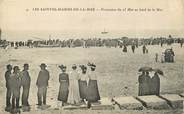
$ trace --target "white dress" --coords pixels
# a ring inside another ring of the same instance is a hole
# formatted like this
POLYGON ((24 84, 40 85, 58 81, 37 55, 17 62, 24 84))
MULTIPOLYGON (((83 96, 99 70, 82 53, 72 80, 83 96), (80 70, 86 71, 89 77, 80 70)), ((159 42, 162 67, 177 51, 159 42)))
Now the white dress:
POLYGON ((73 70, 74 71, 70 72, 69 77, 69 90, 68 101, 66 101, 70 104, 75 104, 79 103, 81 99, 80 100, 79 86, 78 81, 79 77, 79 73, 78 72, 73 70))

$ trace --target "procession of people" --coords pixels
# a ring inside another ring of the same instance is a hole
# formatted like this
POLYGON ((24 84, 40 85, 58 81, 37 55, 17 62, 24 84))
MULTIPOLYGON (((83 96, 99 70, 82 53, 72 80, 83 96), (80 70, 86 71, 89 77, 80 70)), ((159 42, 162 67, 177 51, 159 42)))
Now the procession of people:
MULTIPOLYGON (((100 96, 98 88, 97 76, 95 73, 96 65, 92 63, 88 63, 87 65, 79 65, 73 64, 72 67, 72 71, 68 73, 66 71, 67 67, 64 65, 60 65, 59 68, 61 69, 61 73, 59 75, 59 83, 60 83, 58 95, 57 101, 61 101, 62 105, 63 106, 67 104, 74 105, 79 105, 82 103, 84 103, 88 105, 86 106, 90 106, 91 102, 97 102, 100 100, 100 96), (86 71, 89 70, 88 72, 86 71)), ((17 66, 7 65, 7 70, 5 73, 6 86, 7 90, 6 97, 6 106, 5 110, 9 112, 16 112, 16 113, 20 111, 20 108, 24 109, 24 111, 29 111, 30 109, 30 105, 28 99, 29 99, 29 95, 31 80, 31 78, 29 74, 29 63, 28 65, 27 63, 23 65, 23 69, 21 72, 19 66, 17 66), (20 106, 20 99, 21 97, 22 105, 23 106, 20 106), (20 97, 21 89, 22 88, 22 96, 20 97)), ((38 101, 37 105, 40 106, 46 106, 47 104, 46 100, 47 96, 47 92, 50 76, 50 74, 45 63, 40 64, 40 70, 38 74, 38 77, 36 81, 36 85, 38 89, 37 95, 38 101)))
POLYGON ((40 40, 37 39, 37 37, 31 37, 33 38, 26 40, 28 41, 15 41, 17 42, 12 41, 2 40, 0 38, 0 44, 4 49, 8 46, 17 49, 20 47, 38 48, 41 47, 62 47, 60 48, 69 47, 69 48, 80 47, 86 48, 93 47, 109 47, 107 48, 113 47, 117 48, 118 47, 122 48, 124 46, 123 52, 126 52, 126 48, 127 46, 131 46, 133 54, 135 50, 135 47, 138 48, 138 46, 143 46, 143 53, 145 54, 147 50, 146 49, 145 45, 160 45, 162 48, 164 44, 166 45, 179 44, 179 45, 182 49, 183 46, 184 38, 175 38, 170 35, 167 36, 169 37, 154 37, 156 38, 151 37, 145 38, 147 37, 141 38, 130 38, 126 37, 112 38, 111 39, 107 38, 85 38, 72 38, 65 40, 55 39, 48 38, 50 39, 45 39, 39 38, 40 40))

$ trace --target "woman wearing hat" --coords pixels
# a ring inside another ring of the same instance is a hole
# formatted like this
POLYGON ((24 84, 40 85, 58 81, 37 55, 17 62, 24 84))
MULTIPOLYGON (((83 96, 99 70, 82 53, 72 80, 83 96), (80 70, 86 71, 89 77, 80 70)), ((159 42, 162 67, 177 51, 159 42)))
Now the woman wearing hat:
POLYGON ((69 90, 68 101, 66 101, 70 104, 78 104, 79 103, 81 99, 80 100, 79 86, 78 82, 79 78, 79 74, 76 69, 77 69, 77 65, 76 67, 75 63, 72 67, 72 71, 70 72, 69 79, 69 83, 70 81, 69 86, 69 90))
POLYGON ((128 46, 124 45, 123 52, 127 53, 125 52, 127 52, 127 47, 128 46))
POLYGON ((83 102, 86 98, 87 94, 87 83, 89 79, 89 77, 87 73, 87 67, 83 65, 81 67, 80 65, 82 72, 80 75, 79 84, 79 88, 80 96, 83 102))
POLYGON ((142 71, 142 73, 139 77, 138 79, 139 85, 139 91, 138 96, 150 95, 151 94, 150 91, 151 79, 149 75, 149 72, 147 71, 142 71))
POLYGON ((67 102, 69 90, 68 91, 69 85, 69 77, 67 73, 66 72, 66 66, 62 65, 58 67, 62 70, 62 73, 59 74, 59 80, 60 84, 58 96, 58 100, 61 101, 62 101, 62 105, 63 107, 66 102, 67 102))
POLYGON ((90 102, 98 102, 96 101, 100 100, 100 96, 98 88, 97 80, 97 76, 95 71, 96 67, 96 65, 92 64, 91 66, 90 64, 91 72, 89 74, 89 80, 88 89, 87 87, 88 91, 87 100, 90 102))
POLYGON ((151 79, 151 85, 150 89, 151 95, 159 95, 160 93, 160 78, 158 74, 158 72, 155 72, 153 77, 151 79))

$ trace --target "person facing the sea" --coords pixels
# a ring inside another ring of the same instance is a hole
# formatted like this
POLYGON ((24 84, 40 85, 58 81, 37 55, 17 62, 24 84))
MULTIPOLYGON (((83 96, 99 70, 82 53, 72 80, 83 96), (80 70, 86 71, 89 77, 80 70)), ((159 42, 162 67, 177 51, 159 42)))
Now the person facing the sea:
POLYGON ((155 56, 155 62, 158 62, 158 53, 156 53, 155 56))
POLYGON ((72 70, 69 75, 69 90, 68 101, 66 101, 70 104, 74 104, 72 105, 77 104, 81 101, 79 90, 79 80, 78 82, 79 78, 79 73, 77 71, 77 66, 75 64, 72 66, 72 70))
POLYGON ((138 79, 139 85, 139 91, 138 96, 150 95, 150 85, 151 79, 149 75, 149 72, 148 71, 144 72, 146 71, 142 71, 142 73, 139 77, 138 79))
POLYGON ((143 92, 144 94, 143 90, 144 92, 143 88, 144 90, 143 85, 143 80, 145 73, 143 70, 142 73, 138 78, 139 86, 138 92, 138 96, 143 96, 143 92))
POLYGON ((79 86, 80 97, 82 100, 82 101, 86 100, 87 91, 87 87, 89 79, 87 72, 87 67, 83 65, 79 66, 81 67, 82 73, 80 73, 79 86))
POLYGON ((9 85, 11 90, 12 96, 12 107, 13 111, 12 109, 13 113, 15 110, 15 112, 19 111, 20 106, 19 108, 20 93, 21 82, 20 71, 20 70, 18 66, 14 66, 13 71, 13 72, 10 77, 9 81, 9 85))
POLYGON ((12 65, 9 64, 6 66, 7 70, 5 73, 6 89, 7 89, 6 94, 6 106, 5 110, 8 111, 10 111, 11 105, 10 101, 11 97, 11 92, 9 83, 10 77, 12 73, 11 70, 12 72, 12 65))
POLYGON ((24 66, 24 68, 22 72, 20 73, 21 77, 21 84, 23 88, 22 97, 22 105, 25 106, 30 106, 29 101, 28 103, 29 93, 30 88, 31 80, 29 73, 28 69, 29 71, 29 64, 25 63, 27 64, 24 64, 23 68, 24 66))
POLYGON ((143 54, 147 53, 146 52, 146 47, 147 46, 143 45, 142 50, 143 50, 143 54))
POLYGON ((59 67, 62 71, 63 72, 59 74, 59 82, 60 84, 58 96, 58 101, 62 101, 62 105, 63 107, 66 102, 67 102, 69 90, 69 76, 66 72, 66 66, 62 65, 59 66, 59 67))
POLYGON ((49 71, 45 68, 47 67, 46 64, 42 63, 40 66, 41 69, 38 75, 37 81, 36 84, 38 88, 38 94, 37 92, 38 100, 38 105, 40 106, 43 105, 41 104, 46 105, 46 97, 47 91, 48 83, 50 76, 49 71), (42 103, 42 99, 43 97, 43 101, 42 103))
POLYGON ((135 50, 135 46, 134 42, 131 46, 132 51, 134 54, 135 50))
POLYGON ((159 95, 160 93, 160 80, 159 76, 157 72, 155 72, 153 77, 151 79, 151 86, 150 90, 152 95, 159 95))
POLYGON ((125 45, 124 44, 123 51, 124 52, 126 53, 127 51, 127 46, 125 45))
POLYGON ((88 102, 96 102, 100 100, 100 96, 98 88, 97 77, 96 70, 95 72, 96 68, 96 65, 95 64, 91 64, 90 67, 91 71, 89 73, 89 83, 87 89, 88 92, 86 93, 88 94, 87 97, 88 102))
POLYGON ((171 51, 170 58, 170 62, 174 62, 174 58, 175 54, 172 48, 170 49, 171 51))

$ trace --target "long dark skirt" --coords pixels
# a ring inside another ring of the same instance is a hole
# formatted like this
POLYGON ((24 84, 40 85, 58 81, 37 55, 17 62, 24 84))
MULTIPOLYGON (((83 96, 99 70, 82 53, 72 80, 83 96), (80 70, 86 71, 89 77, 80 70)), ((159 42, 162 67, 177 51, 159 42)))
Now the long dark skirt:
POLYGON ((160 80, 159 76, 153 76, 151 80, 151 88, 150 89, 151 95, 159 95, 160 93, 160 80))
POLYGON ((143 96, 144 95, 143 88, 143 84, 141 84, 143 83, 139 84, 139 87, 138 96, 143 96))
POLYGON ((58 100, 60 101, 67 102, 68 95, 69 91, 68 89, 69 85, 67 81, 64 81, 60 83, 59 93, 58 96, 58 100))
POLYGON ((87 82, 85 81, 79 80, 79 90, 81 99, 86 99, 87 87, 87 82))
POLYGON ((88 101, 93 102, 98 102, 96 101, 100 100, 100 96, 97 83, 97 80, 89 80, 89 83, 87 89, 87 96, 86 96, 88 101))
POLYGON ((142 83, 144 84, 139 84, 139 91, 138 95, 141 96, 148 95, 152 94, 150 92, 150 84, 146 83, 142 83))

